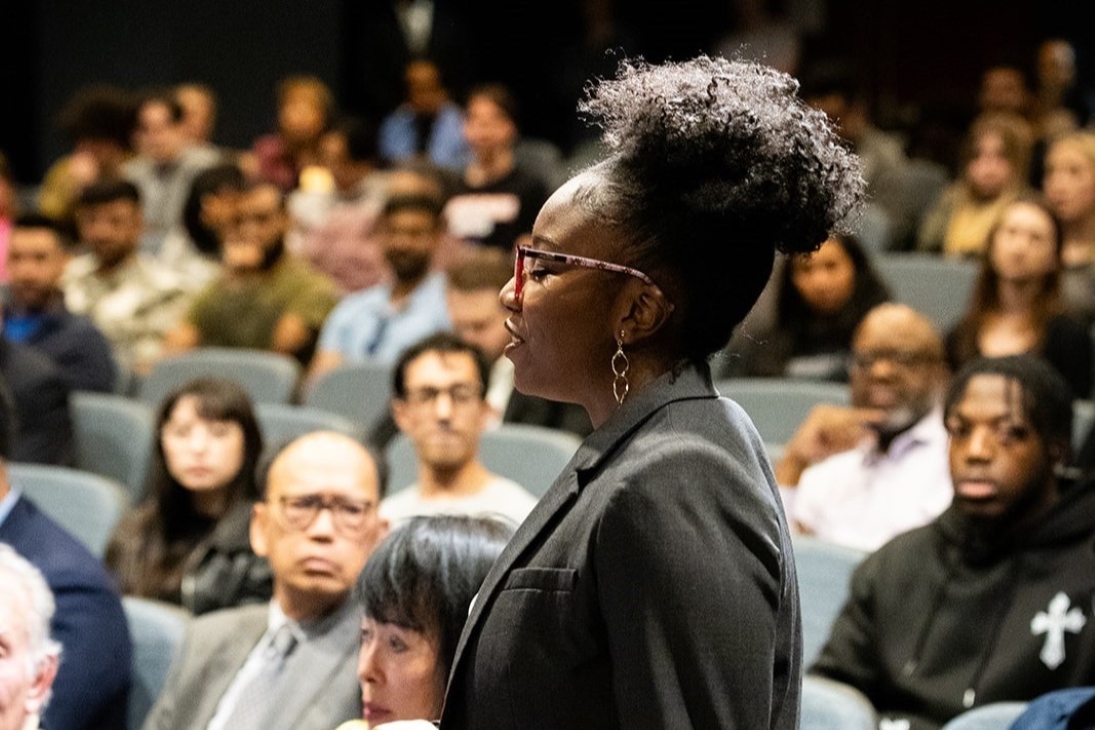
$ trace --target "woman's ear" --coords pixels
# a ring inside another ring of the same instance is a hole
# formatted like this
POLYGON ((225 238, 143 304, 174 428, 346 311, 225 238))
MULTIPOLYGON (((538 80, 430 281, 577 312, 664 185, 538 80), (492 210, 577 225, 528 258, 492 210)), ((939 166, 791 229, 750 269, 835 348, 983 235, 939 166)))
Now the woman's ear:
POLYGON ((672 314, 674 307, 661 290, 656 287, 640 282, 635 282, 635 294, 630 297, 629 306, 616 329, 617 333, 622 330, 627 333, 627 341, 632 343, 651 337, 661 330, 672 314))

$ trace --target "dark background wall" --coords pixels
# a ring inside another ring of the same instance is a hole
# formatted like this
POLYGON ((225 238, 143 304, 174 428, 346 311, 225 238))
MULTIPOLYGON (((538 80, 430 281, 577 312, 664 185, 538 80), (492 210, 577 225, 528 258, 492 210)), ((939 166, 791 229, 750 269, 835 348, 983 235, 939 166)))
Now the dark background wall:
MULTIPOLYGON (((20 181, 32 185, 67 145, 54 126, 57 112, 76 89, 91 82, 111 81, 133 89, 199 79, 213 86, 222 103, 217 142, 242 148, 274 124, 274 88, 278 78, 291 73, 312 73, 326 80, 351 111, 376 111, 364 84, 389 29, 378 21, 388 0, 99 0, 7 0, 3 13, 7 41, 0 45, 0 80, 6 96, 0 116, 0 148, 9 156, 20 181)), ((876 116, 883 126, 908 129, 928 118, 959 123, 969 111, 980 72, 991 63, 1006 62, 1031 67, 1038 41, 1053 34, 1071 39, 1080 52, 1081 80, 1091 88, 1095 74, 1095 34, 1080 16, 1083 2, 1013 3, 942 0, 827 0, 822 30, 806 39, 810 55, 837 53, 857 58, 876 100, 876 116)), ((580 52, 583 27, 582 0, 435 0, 453 19, 453 36, 467 40, 460 73, 463 81, 498 79, 512 83, 523 100, 525 131, 568 145, 575 140, 574 104, 588 74, 611 69, 613 59, 580 52)), ((707 46, 734 23, 729 0, 616 0, 617 46, 656 60, 686 57, 707 46)))

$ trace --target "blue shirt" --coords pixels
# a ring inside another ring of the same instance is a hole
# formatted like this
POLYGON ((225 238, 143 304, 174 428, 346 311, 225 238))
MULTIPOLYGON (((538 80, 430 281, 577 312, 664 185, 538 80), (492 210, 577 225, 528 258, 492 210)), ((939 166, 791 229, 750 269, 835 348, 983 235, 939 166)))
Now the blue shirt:
POLYGON ((389 363, 394 362, 406 348, 434 333, 451 329, 445 297, 445 278, 443 274, 433 272, 397 307, 393 307, 391 300, 392 284, 380 284, 344 298, 329 315, 320 334, 318 350, 338 352, 346 362, 372 359, 389 363))

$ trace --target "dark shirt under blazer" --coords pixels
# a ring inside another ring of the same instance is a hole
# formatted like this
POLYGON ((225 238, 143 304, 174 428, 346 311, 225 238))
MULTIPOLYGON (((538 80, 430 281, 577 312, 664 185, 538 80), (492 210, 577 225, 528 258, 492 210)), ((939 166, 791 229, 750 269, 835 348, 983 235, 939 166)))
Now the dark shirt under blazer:
POLYGON ((566 729, 719 728, 790 730, 797 728, 801 669, 801 623, 789 532, 762 442, 742 408, 716 394, 707 369, 684 368, 635 393, 604 425, 590 436, 505 549, 480 590, 457 650, 441 727, 501 730, 566 729))

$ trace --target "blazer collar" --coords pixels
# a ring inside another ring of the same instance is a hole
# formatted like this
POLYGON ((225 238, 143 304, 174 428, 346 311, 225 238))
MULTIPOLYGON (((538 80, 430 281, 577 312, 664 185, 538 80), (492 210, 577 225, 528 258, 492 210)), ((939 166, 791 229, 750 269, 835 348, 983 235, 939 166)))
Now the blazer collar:
POLYGON ((587 436, 567 466, 522 524, 496 561, 474 600, 454 657, 450 679, 456 675, 469 640, 474 634, 485 611, 489 607, 513 564, 555 524, 586 483, 589 474, 598 470, 606 459, 636 430, 657 411, 671 402, 692 399, 718 397, 707 365, 698 366, 682 363, 636 393, 634 398, 629 399, 598 429, 587 436))

